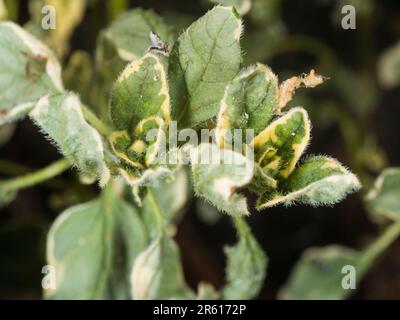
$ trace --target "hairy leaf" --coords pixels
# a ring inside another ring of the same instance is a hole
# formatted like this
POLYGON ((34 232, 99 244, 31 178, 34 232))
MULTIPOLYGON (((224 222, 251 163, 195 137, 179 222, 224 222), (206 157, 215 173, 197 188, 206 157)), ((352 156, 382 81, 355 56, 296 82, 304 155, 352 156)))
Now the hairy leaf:
POLYGON ((80 171, 83 175, 88 177, 92 180, 99 180, 101 185, 105 185, 109 178, 110 174, 104 160, 104 154, 103 143, 98 132, 85 121, 80 106, 80 101, 78 97, 72 94, 46 96, 40 99, 32 112, 30 113, 30 117, 47 136, 50 140, 55 142, 61 153, 71 161, 80 171))
POLYGON ((279 190, 269 193, 265 193, 259 200, 257 204, 258 209, 270 207, 280 204, 291 205, 297 202, 314 206, 323 205, 331 205, 336 203, 343 199, 347 194, 358 190, 362 186, 356 176, 343 167, 337 160, 322 156, 316 156, 309 158, 284 181, 279 186, 279 190))
POLYGON ((245 197, 235 192, 237 189, 246 185, 251 181, 253 173, 253 164, 251 160, 236 152, 229 150, 220 149, 214 144, 209 144, 203 143, 196 148, 191 150, 191 160, 194 189, 197 194, 203 197, 210 202, 220 210, 233 215, 237 214, 241 215, 245 215, 249 214, 245 197))
POLYGON ((146 235, 145 230, 133 207, 113 194, 111 190, 106 190, 97 200, 70 208, 60 215, 53 225, 48 235, 47 246, 47 254, 48 264, 54 267, 56 272, 56 289, 47 291, 48 298, 61 299, 131 299, 131 286, 129 280, 130 271, 136 257, 146 244, 146 235))
POLYGON ((45 45, 15 24, 10 22, 0 23, 0 125, 17 120, 24 117, 34 106, 37 101, 45 95, 50 94, 64 91, 61 79, 61 69, 59 64, 53 53, 45 45))
POLYGON ((240 39, 242 28, 241 21, 233 7, 225 7, 217 6, 194 23, 179 37, 172 50, 169 62, 169 78, 172 107, 172 118, 178 120, 181 127, 191 127, 206 121, 216 116, 226 86, 237 74, 241 65, 240 39))
POLYGON ((170 103, 166 72, 163 61, 164 58, 155 53, 149 52, 140 59, 129 64, 120 75, 112 90, 110 104, 111 117, 114 125, 117 130, 125 130, 131 133, 140 121, 151 116, 158 115, 162 116, 168 122, 170 115, 170 103))
POLYGON ((383 171, 381 175, 376 179, 374 186, 369 192, 366 197, 367 203, 375 215, 376 214, 382 215, 388 218, 394 220, 400 220, 400 168, 390 168, 383 171))
POLYGON ((230 129, 254 129, 254 135, 259 134, 268 124, 277 110, 279 97, 278 80, 269 68, 262 64, 258 64, 244 70, 233 80, 227 85, 221 104, 217 122, 217 142, 222 147, 224 143, 226 131, 233 135, 230 129))

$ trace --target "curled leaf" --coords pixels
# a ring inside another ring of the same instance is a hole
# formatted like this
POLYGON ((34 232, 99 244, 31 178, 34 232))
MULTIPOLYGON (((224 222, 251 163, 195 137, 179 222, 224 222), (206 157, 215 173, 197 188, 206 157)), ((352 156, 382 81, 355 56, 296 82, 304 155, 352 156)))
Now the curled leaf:
POLYGON ((217 207, 218 209, 233 215, 247 215, 249 214, 245 197, 237 193, 236 190, 246 185, 251 181, 253 174, 253 162, 239 153, 230 150, 220 149, 214 144, 201 143, 197 148, 193 148, 190 153, 191 160, 194 189, 198 195, 203 197, 217 207))
POLYGON ((312 69, 309 74, 305 74, 300 76, 293 77, 289 79, 284 81, 280 86, 279 102, 278 111, 281 112, 286 105, 292 100, 294 94, 297 89, 303 86, 307 88, 313 88, 325 82, 328 78, 318 74, 312 69))
POLYGON ((319 156, 309 158, 290 175, 287 180, 283 181, 279 186, 277 191, 267 192, 260 198, 257 204, 257 208, 261 209, 274 206, 280 204, 291 205, 297 202, 314 206, 323 205, 331 205, 336 203, 343 199, 346 195, 360 189, 361 185, 357 177, 341 165, 338 161, 331 158, 319 156))

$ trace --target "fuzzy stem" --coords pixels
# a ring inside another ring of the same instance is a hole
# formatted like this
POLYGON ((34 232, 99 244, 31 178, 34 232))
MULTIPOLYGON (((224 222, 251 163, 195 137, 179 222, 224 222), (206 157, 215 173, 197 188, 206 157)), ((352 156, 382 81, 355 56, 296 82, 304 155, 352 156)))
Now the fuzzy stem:
POLYGON ((152 209, 152 212, 156 221, 159 233, 161 234, 164 228, 163 215, 159 206, 160 205, 158 205, 153 192, 149 187, 147 196, 149 200, 149 203, 152 209))
POLYGON ((111 128, 110 128, 93 113, 86 105, 82 104, 81 105, 81 109, 85 118, 98 132, 104 136, 109 136, 112 132, 111 128))
POLYGON ((71 166, 70 162, 66 159, 62 159, 48 166, 33 173, 30 173, 23 176, 12 179, 2 182, 2 189, 9 191, 17 191, 15 190, 26 188, 42 182, 52 178, 60 174, 70 168, 71 166))
POLYGON ((243 217, 239 215, 233 215, 232 218, 232 220, 239 236, 242 237, 246 237, 249 232, 249 227, 247 223, 243 217))
POLYGON ((400 233, 400 219, 387 228, 380 237, 369 246, 364 252, 361 258, 361 266, 367 265, 374 260, 384 251, 399 237, 400 233))

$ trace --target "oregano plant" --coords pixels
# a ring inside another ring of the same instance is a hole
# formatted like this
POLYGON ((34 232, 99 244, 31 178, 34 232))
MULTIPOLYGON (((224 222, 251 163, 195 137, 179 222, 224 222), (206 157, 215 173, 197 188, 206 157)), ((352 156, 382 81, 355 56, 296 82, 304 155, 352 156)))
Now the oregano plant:
MULTIPOLYGON (((216 6, 178 35, 153 11, 135 9, 122 15, 100 34, 95 58, 96 68, 87 84, 96 94, 89 99, 65 89, 60 62, 54 52, 44 43, 25 29, 11 22, 1 22, 0 27, 0 125, 9 124, 28 117, 59 151, 63 158, 42 170, 0 183, 0 202, 3 206, 13 200, 19 190, 50 179, 71 168, 77 172, 83 185, 97 183, 100 190, 97 198, 70 208, 59 214, 49 232, 47 239, 47 263, 55 269, 56 285, 45 288, 44 297, 54 299, 249 299, 257 297, 266 277, 268 259, 246 221, 246 216, 280 205, 332 206, 362 187, 358 178, 338 161, 328 156, 304 154, 311 140, 312 127, 307 111, 302 107, 288 107, 296 89, 319 86, 328 79, 313 71, 281 81, 269 67, 261 63, 245 67, 240 43, 244 28, 240 15, 249 11, 250 1, 234 1, 239 11, 230 6, 216 6), (205 200, 224 214, 229 215, 237 232, 237 243, 226 248, 226 284, 219 289, 203 281, 195 291, 185 282, 179 250, 174 238, 179 215, 192 193, 205 200), (256 204, 249 201, 249 194, 257 197, 256 204), (135 26, 136 32, 131 34, 128 26, 135 26)), ((356 252, 334 249, 327 255, 330 260, 339 256, 341 262, 361 258, 364 267, 375 256, 371 253, 365 257, 356 252)), ((385 201, 380 194, 384 184, 366 198, 384 214, 395 217, 397 209, 381 207, 385 201)), ((281 296, 301 297, 294 280, 281 296)), ((75 56, 79 65, 81 56, 75 56)))

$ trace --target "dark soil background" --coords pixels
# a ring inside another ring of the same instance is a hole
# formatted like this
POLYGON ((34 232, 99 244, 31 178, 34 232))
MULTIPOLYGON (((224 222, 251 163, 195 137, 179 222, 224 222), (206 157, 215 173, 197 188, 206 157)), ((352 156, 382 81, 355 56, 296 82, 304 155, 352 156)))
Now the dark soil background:
MULTIPOLYGON (((290 208, 279 207, 263 212, 254 212, 249 219, 255 235, 269 256, 268 275, 259 299, 275 299, 278 290, 285 282, 295 263, 305 248, 336 243, 356 248, 364 246, 368 241, 379 233, 379 228, 370 221, 363 206, 361 194, 349 196, 346 200, 332 208, 314 208, 301 206, 290 208)), ((49 226, 59 212, 54 200, 62 191, 43 185, 20 192, 15 201, 0 212, 0 298, 41 298, 41 269, 45 262, 45 237, 49 226), (49 203, 49 195, 54 201, 49 203)), ((308 35, 317 38, 329 46, 350 70, 357 70, 365 67, 360 56, 359 33, 364 33, 370 44, 370 60, 376 62, 378 55, 400 39, 400 0, 376 0, 376 12, 368 30, 359 29, 346 31, 332 24, 331 14, 335 8, 332 1, 302 0, 284 0, 282 8, 282 19, 289 33, 308 35)), ((235 242, 235 234, 228 217, 223 217, 214 225, 204 224, 197 216, 195 201, 191 202, 179 228, 177 239, 181 249, 185 273, 188 283, 195 288, 200 280, 207 280, 220 288, 224 280, 224 261, 223 246, 235 242)), ((379 145, 387 152, 388 166, 400 166, 400 87, 392 90, 379 89, 379 98, 368 124, 359 124, 376 133, 379 145)), ((0 158, 10 160, 30 168, 40 168, 59 158, 57 151, 43 137, 29 121, 25 120, 18 125, 14 136, 8 144, 0 148, 0 158)), ((352 299, 400 299, 400 239, 398 239, 365 276, 352 299)), ((314 124, 313 138, 309 153, 329 154, 348 164, 351 157, 347 151, 337 123, 321 129, 317 120, 314 124)), ((72 49, 83 49, 93 53, 97 32, 107 24, 105 4, 100 1, 98 5, 88 10, 84 21, 74 34, 72 41, 72 49)), ((200 17, 206 10, 200 1, 174 0, 143 0, 132 2, 131 7, 151 8, 162 15, 165 10, 173 10, 200 17)), ((313 65, 313 58, 304 54, 290 53, 265 61, 278 74, 291 68, 296 73, 309 70, 313 65)), ((20 22, 25 23, 28 19, 27 7, 24 3, 20 16, 20 22)), ((67 173, 59 179, 68 181, 72 174, 67 173)), ((374 76, 375 68, 373 63, 368 72, 374 76)), ((329 86, 326 94, 334 94, 329 86)))

